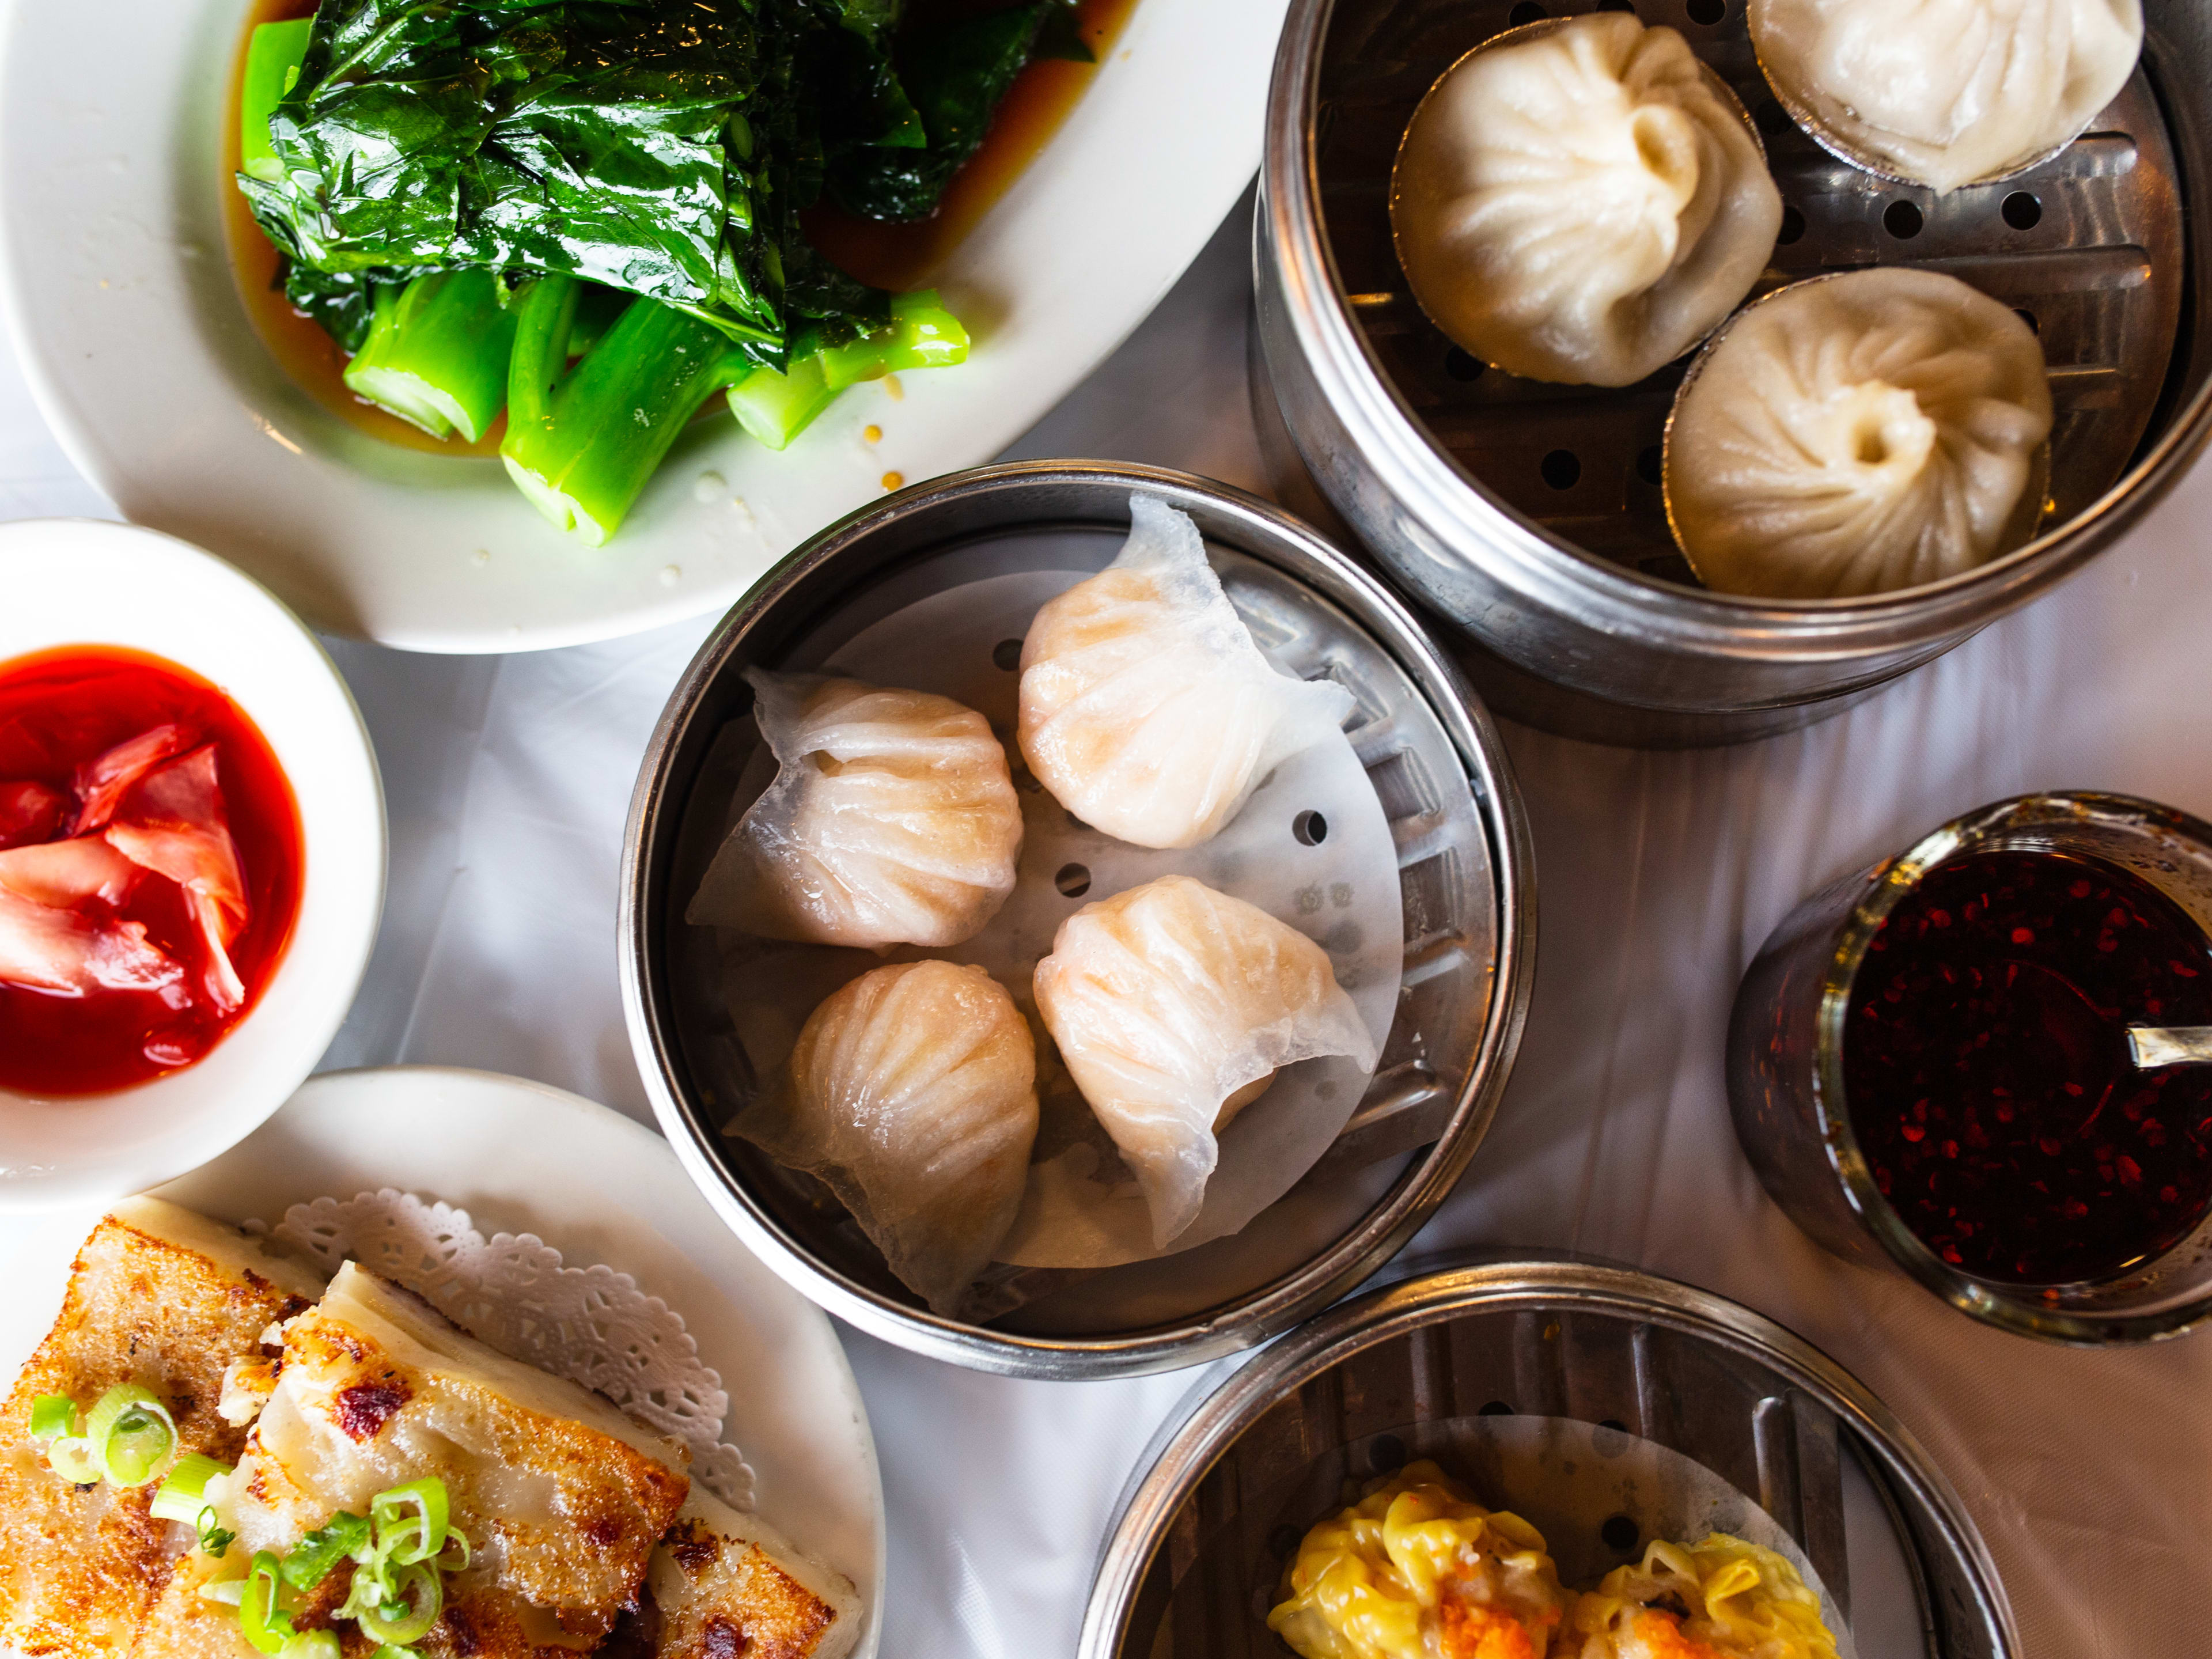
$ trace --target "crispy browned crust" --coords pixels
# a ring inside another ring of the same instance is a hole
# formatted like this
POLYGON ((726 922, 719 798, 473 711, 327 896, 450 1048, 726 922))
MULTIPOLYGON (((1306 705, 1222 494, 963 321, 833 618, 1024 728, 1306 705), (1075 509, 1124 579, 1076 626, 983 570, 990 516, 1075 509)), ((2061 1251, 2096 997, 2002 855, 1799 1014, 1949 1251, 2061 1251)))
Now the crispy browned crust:
POLYGON ((417 1423, 430 1430, 425 1443, 452 1437, 455 1421, 465 1422, 478 1455, 494 1464, 550 1481, 559 1493, 551 1521, 518 1518, 483 1492, 477 1467, 467 1461, 419 1471, 447 1480, 455 1523, 479 1540, 497 1537, 501 1585, 553 1613, 572 1639, 603 1638, 644 1578, 653 1547, 675 1516, 690 1487, 686 1476, 585 1424, 518 1407, 498 1391, 462 1374, 425 1375, 399 1362, 367 1335, 318 1311, 295 1322, 287 1334, 286 1364, 311 1376, 331 1422, 357 1444, 407 1433, 417 1423))
MULTIPOLYGON (((657 1659, 811 1659, 836 1619, 835 1610, 792 1577, 754 1542, 721 1537, 698 1520, 685 1519, 670 1529, 663 1545, 682 1576, 679 1592, 658 1594, 657 1659)), ((674 1582, 664 1575, 658 1585, 665 1593, 674 1582)))
MULTIPOLYGON (((580 1659, 577 1648, 541 1644, 526 1626, 532 1619, 518 1598, 499 1589, 483 1573, 470 1573, 449 1580, 445 1610, 428 1632, 411 1645, 425 1659, 580 1659)), ((233 1569, 197 1554, 186 1558, 173 1575, 149 1619, 131 1659, 262 1659, 240 1633, 234 1610, 198 1595, 199 1585, 233 1569)), ((351 1565, 343 1563, 295 1613, 295 1626, 301 1630, 329 1629, 338 1636, 344 1659, 369 1659, 378 1645, 350 1621, 337 1623, 329 1615, 347 1599, 351 1565)))
POLYGON ((125 1650, 167 1574, 183 1532, 149 1517, 151 1488, 119 1492, 105 1485, 76 1489, 54 1474, 27 1431, 31 1402, 42 1395, 64 1394, 85 1408, 115 1384, 134 1382, 155 1391, 173 1413, 183 1448, 231 1462, 240 1455, 245 1431, 225 1423, 217 1413, 223 1370, 234 1359, 258 1357, 262 1330, 307 1305, 249 1269, 228 1267, 111 1216, 101 1222, 78 1253, 60 1315, 0 1410, 0 1645, 71 1659, 108 1659, 125 1650))

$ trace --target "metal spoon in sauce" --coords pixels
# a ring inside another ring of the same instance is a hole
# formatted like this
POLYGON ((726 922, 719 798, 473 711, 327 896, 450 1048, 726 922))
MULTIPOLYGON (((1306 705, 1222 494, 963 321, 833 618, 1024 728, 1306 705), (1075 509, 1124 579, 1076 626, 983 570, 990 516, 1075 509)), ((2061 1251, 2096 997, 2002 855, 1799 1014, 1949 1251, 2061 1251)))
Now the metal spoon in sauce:
POLYGON ((2212 1026, 2163 1028, 2132 1024, 2126 1028, 2131 1061, 2137 1069, 2153 1069, 2190 1065, 2212 1065, 2212 1026))

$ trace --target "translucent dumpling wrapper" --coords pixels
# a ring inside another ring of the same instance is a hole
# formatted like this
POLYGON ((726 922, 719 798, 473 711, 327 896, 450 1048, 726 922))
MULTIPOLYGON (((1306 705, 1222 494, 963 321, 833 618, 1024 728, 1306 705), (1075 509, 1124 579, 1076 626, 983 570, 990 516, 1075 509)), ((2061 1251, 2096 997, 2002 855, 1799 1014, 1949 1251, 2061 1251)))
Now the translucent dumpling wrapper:
POLYGON ((1168 876, 1085 907, 1062 924, 1033 979, 1037 1009, 1075 1083, 1133 1174, 1148 1205, 1155 1247, 1163 1249, 1196 1218, 1218 1158, 1218 1135, 1284 1066, 1322 1055, 1350 1055, 1365 1068, 1375 1064, 1375 1042, 1321 945, 1262 910, 1183 876, 1168 876))
POLYGON ((1334 682, 1305 682, 1276 672, 1261 652, 1208 563, 1200 532, 1188 517, 1151 496, 1132 496, 1132 535, 1109 568, 1044 604, 1026 633, 1021 660, 1018 743, 1034 775, 1067 811, 1114 837, 1149 848, 1183 848, 1203 843, 1231 820, 1265 776, 1285 757, 1339 734, 1354 699, 1334 682))
POLYGON ((1010 995, 981 968, 927 961, 878 968, 846 985, 817 1006, 801 1030, 782 1088, 766 1091, 738 1114, 732 1127, 786 1166, 810 1172, 832 1188, 899 1278, 940 1314, 954 1317, 1018 1211, 1038 1121, 1034 1038, 1010 995))
POLYGON ((973 938, 1000 908, 1014 885, 1024 822, 1004 750, 981 714, 940 695, 876 687, 856 680, 750 670, 757 722, 779 765, 776 776, 720 847, 686 914, 690 923, 732 927, 767 939, 884 950, 901 943, 944 948, 973 938))
POLYGON ((2040 518, 2044 451, 2054 416, 2044 357, 2033 331, 2009 308, 1948 275, 1893 266, 1796 283, 1747 310, 1709 349, 1682 387, 1669 428, 1663 465, 1668 507, 1680 545, 1700 579, 1716 592, 1791 599, 1856 597, 1908 588, 1962 573, 2027 543, 2040 518))
POLYGON ((1618 387, 1639 380, 1694 347, 1744 299, 1766 265, 1782 222, 1782 204, 1759 139, 1733 94, 1704 70, 1680 33, 1621 13, 1599 13, 1509 35, 1462 58, 1430 90, 1408 126, 1394 172, 1390 214, 1400 259, 1419 305, 1449 337, 1480 360, 1530 380, 1618 387))
POLYGON ((1820 1600, 1790 1561, 1773 1551, 1727 1534, 1712 1533, 1696 1544, 1652 1541, 1641 1560, 1618 1567, 1576 1602, 1567 1630, 1552 1652, 1560 1659, 1680 1659, 1685 1655, 1712 1656, 1714 1659, 1838 1659, 1837 1641, 1822 1620, 1820 1600))
POLYGON ((1747 18, 1762 68, 1784 106, 1814 137, 1862 165, 1943 191, 2021 170, 2069 143, 2125 87, 2139 58, 2145 32, 2141 0, 1751 0, 1747 18))

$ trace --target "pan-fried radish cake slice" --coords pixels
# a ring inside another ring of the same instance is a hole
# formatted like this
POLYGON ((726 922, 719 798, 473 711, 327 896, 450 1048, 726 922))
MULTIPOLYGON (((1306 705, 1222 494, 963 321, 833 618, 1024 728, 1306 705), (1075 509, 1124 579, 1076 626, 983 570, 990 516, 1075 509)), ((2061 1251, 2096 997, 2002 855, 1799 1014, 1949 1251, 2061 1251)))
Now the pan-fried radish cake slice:
POLYGON ((645 1620, 651 1641, 623 1644, 642 1650, 623 1659, 843 1659, 859 1641, 863 1615, 854 1587, 842 1576, 806 1558, 759 1518, 735 1511, 696 1486, 679 1516, 653 1554, 645 1620))
POLYGON ((246 1437, 243 1423, 222 1413, 227 1384, 266 1364, 261 1338, 319 1294, 319 1276, 265 1252, 236 1231, 157 1199, 125 1200, 98 1224, 76 1255, 59 1316, 0 1409, 0 1647, 73 1659, 106 1659, 126 1651, 189 1534, 150 1513, 157 1490, 180 1458, 196 1455, 234 1462, 246 1437))
POLYGON ((558 1659, 597 1647, 645 1581, 651 1553, 689 1491, 684 1448, 635 1424, 602 1397, 491 1351, 414 1297, 349 1262, 316 1308, 287 1324, 276 1383, 234 1472, 209 1480, 205 1489, 222 1530, 236 1535, 220 1556, 197 1551, 173 1577, 139 1645, 136 1659, 252 1659, 252 1650, 295 1659, 363 1659, 380 1647, 405 1647, 421 1659, 558 1659))

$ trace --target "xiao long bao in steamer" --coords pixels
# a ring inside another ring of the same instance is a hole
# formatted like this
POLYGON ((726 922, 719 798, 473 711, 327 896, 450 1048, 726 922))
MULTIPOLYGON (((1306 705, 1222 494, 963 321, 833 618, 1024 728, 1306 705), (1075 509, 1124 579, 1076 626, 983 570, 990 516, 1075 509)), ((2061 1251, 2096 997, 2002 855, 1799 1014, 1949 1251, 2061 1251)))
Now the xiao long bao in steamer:
POLYGON ((1856 166, 1930 186, 1942 193, 2021 170, 2069 143, 2124 87, 2140 56, 2145 30, 2141 0, 1751 0, 1747 18, 1761 66, 1781 101, 1814 138, 1856 166))
POLYGON ((874 969, 827 998, 804 1024, 782 1087, 765 1092, 739 1113, 732 1127, 785 1166, 812 1173, 833 1190, 900 1279, 943 1316, 960 1317, 968 1288, 984 1269, 1018 1214, 1038 1124, 1034 1038, 1010 995, 981 968, 927 961, 874 969))
POLYGON ((732 927, 763 938, 882 950, 902 944, 944 948, 966 941, 984 927, 1013 890, 1024 823, 1004 751, 982 715, 946 697, 842 679, 750 669, 757 721, 779 766, 776 776, 720 847, 686 914, 690 923, 732 927))
POLYGON ((1668 513, 1681 550, 1701 580, 1715 592, 1780 599, 1856 598, 1916 586, 1968 571, 2029 541, 2040 516, 2045 450, 2054 417, 2045 362, 2036 336, 2013 311, 1948 275, 1887 267, 1797 283, 1748 308, 1711 345, 1684 382, 1667 431, 1663 477, 1668 513))
POLYGON ((1376 1063, 1375 1042, 1320 945, 1261 909, 1183 876, 1168 876, 1085 907, 1062 924, 1033 979, 1036 1007, 1077 1086, 1133 1172, 1149 1206, 1155 1248, 1163 1249, 1195 1221, 1219 1155, 1218 1136, 1238 1112, 1256 1100, 1281 1066, 1323 1055, 1350 1055, 1364 1069, 1376 1063))
POLYGON ((1480 360, 1530 380, 1610 386, 1633 384, 1693 348, 1738 306, 1768 264, 1784 210, 1758 137, 1735 95, 1699 63, 1680 35, 1620 13, 1602 13, 1512 31, 1461 58, 1429 91, 1407 128, 1393 173, 1390 216, 1400 259, 1419 306, 1449 337, 1480 360))
POLYGON ((1132 535, 1110 567, 1042 605, 1025 635, 1021 661, 1018 744, 1033 774, 1059 803, 1085 823, 1137 847, 1182 849, 1205 842, 1231 820, 1266 775, 1284 759, 1339 732, 1354 700, 1334 682, 1304 682, 1278 672, 1261 653, 1208 563, 1200 532, 1191 519, 1149 495, 1131 496, 1132 535))

